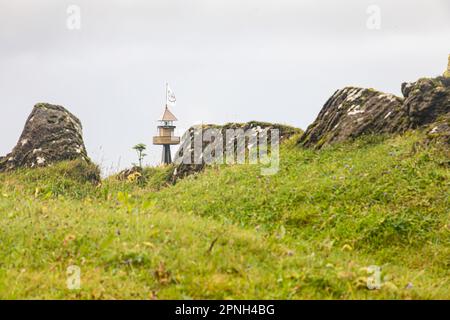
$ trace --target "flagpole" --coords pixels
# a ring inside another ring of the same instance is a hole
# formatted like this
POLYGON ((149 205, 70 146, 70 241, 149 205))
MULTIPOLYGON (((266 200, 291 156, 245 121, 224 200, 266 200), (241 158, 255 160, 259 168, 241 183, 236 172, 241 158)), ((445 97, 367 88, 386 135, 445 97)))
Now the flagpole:
POLYGON ((166 109, 168 106, 168 84, 166 81, 166 109))

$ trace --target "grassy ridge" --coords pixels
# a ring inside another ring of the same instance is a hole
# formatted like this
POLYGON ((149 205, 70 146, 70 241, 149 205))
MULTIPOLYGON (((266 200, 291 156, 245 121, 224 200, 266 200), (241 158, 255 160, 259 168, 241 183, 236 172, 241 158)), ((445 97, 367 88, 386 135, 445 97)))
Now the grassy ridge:
POLYGON ((334 299, 369 298, 450 298, 450 221, 448 148, 424 144, 421 133, 416 132, 393 138, 367 138, 318 151, 304 150, 295 146, 295 138, 282 146, 280 172, 273 176, 261 176, 259 166, 248 165, 208 168, 205 172, 182 180, 174 186, 165 185, 169 169, 148 169, 148 185, 109 179, 98 185, 88 176, 71 175, 70 164, 63 164, 47 169, 0 174, 0 298, 161 298, 262 298, 271 299, 319 298, 334 299), (82 290, 75 291, 66 289, 66 268, 71 265, 81 266, 82 290), (382 287, 378 290, 367 290, 368 269, 372 264, 382 267, 382 287))

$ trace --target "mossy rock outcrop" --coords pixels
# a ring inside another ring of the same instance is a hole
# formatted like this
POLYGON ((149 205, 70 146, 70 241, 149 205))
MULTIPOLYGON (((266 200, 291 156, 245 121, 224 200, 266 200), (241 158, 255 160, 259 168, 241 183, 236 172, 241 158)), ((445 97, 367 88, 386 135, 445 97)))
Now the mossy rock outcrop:
POLYGON ((245 160, 248 161, 248 155, 249 149, 254 148, 248 139, 242 140, 245 145, 239 146, 238 140, 233 138, 229 139, 227 135, 227 130, 242 130, 242 132, 249 133, 255 137, 254 143, 260 144, 261 132, 267 132, 266 140, 270 148, 271 134, 271 130, 276 128, 279 132, 279 137, 280 143, 294 135, 303 133, 300 129, 285 125, 264 122, 252 121, 247 123, 228 123, 224 125, 219 125, 209 124, 191 127, 183 136, 181 146, 176 153, 174 160, 175 164, 171 182, 174 183, 179 179, 202 171, 207 164, 205 161, 205 152, 210 152, 214 155, 214 150, 207 150, 211 143, 204 133, 211 129, 217 129, 223 138, 222 144, 223 158, 226 159, 226 152, 232 144, 235 157, 237 148, 245 148, 247 154, 245 160), (197 156, 194 151, 194 143, 200 134, 204 135, 200 139, 202 142, 201 151, 197 156), (189 163, 185 163, 181 160, 186 158, 190 159, 189 163), (187 154, 183 153, 187 150, 187 154))
POLYGON ((0 158, 0 171, 8 171, 20 168, 30 168, 45 167, 61 161, 74 160, 78 159, 83 161, 90 162, 87 153, 83 139, 82 130, 82 125, 80 120, 62 106, 55 105, 44 103, 40 103, 35 105, 32 112, 28 118, 20 138, 17 144, 10 154, 5 157, 0 158))
POLYGON ((409 129, 426 128, 441 119, 446 118, 450 110, 450 78, 442 77, 435 78, 424 78, 412 83, 402 83, 403 98, 370 89, 349 87, 336 91, 326 103, 313 123, 300 138, 298 142, 301 146, 319 148, 332 143, 354 139, 363 135, 376 134, 386 134, 401 133, 409 129))
POLYGON ((404 108, 407 110, 409 118, 409 126, 412 128, 418 128, 433 123, 450 111, 450 78, 440 77, 435 78, 424 78, 412 83, 404 83, 402 86, 402 92, 405 98, 403 104, 404 108))
POLYGON ((383 93, 372 89, 368 89, 353 87, 347 87, 336 91, 323 107, 314 123, 310 125, 304 135, 301 136, 299 143, 306 147, 314 147, 319 148, 325 145, 352 139, 365 134, 378 133, 392 133, 407 129, 408 124, 406 111, 402 105, 403 100, 395 95, 383 93))

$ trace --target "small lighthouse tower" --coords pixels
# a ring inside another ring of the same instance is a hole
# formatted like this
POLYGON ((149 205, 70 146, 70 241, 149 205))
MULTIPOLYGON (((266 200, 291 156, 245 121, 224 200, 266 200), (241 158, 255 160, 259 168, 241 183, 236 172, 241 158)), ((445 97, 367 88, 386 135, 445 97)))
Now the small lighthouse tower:
POLYGON ((174 132, 175 128, 174 121, 179 121, 168 108, 168 102, 172 101, 169 95, 174 93, 169 92, 168 86, 166 91, 170 93, 166 95, 166 104, 164 113, 162 117, 159 121, 158 130, 158 135, 153 137, 153 145, 163 145, 162 160, 162 164, 168 164, 172 163, 172 160, 170 146, 180 144, 180 137, 175 137, 174 132))

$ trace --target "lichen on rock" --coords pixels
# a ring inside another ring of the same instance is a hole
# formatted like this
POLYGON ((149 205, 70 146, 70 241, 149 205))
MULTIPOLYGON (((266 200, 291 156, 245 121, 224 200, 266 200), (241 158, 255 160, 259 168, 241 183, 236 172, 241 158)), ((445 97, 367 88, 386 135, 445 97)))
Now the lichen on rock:
POLYGON ((408 90, 404 90, 403 92, 405 99, 403 104, 408 113, 410 125, 411 128, 415 128, 430 124, 436 121, 440 117, 450 111, 450 78, 438 77, 436 78, 423 78, 413 83, 407 84, 408 90))
MULTIPOLYGON (((174 165, 174 169, 170 183, 174 183, 179 179, 201 172, 207 164, 205 161, 205 154, 210 144, 209 139, 205 139, 205 133, 209 129, 215 129, 219 131, 223 139, 223 158, 225 162, 227 149, 232 145, 234 149, 234 157, 237 157, 236 150, 238 142, 232 137, 232 141, 228 141, 227 130, 241 130, 245 133, 252 133, 256 138, 255 143, 260 143, 260 134, 264 129, 267 133, 267 141, 271 141, 271 130, 275 129, 279 130, 279 134, 280 142, 302 132, 300 129, 285 125, 264 122, 252 121, 245 123, 228 123, 224 125, 205 124, 205 125, 190 127, 183 136, 181 146, 177 151, 175 155, 175 163, 182 162, 178 164, 174 165), (194 148, 194 141, 201 134, 200 140, 202 144, 200 154, 195 155, 194 148), (186 158, 190 159, 189 163, 183 163, 180 159, 186 158), (182 153, 187 150, 187 154, 182 153)), ((256 147, 251 145, 247 135, 242 146, 245 150, 247 157, 250 148, 256 147)), ((214 154, 214 149, 211 154, 214 154)), ((247 158, 243 160, 248 161, 247 158)))
POLYGON ((299 143, 304 146, 309 147, 313 146, 319 148, 325 145, 350 139, 355 138, 364 134, 379 133, 391 133, 406 129, 407 126, 404 120, 406 116, 406 111, 402 106, 403 99, 391 94, 383 93, 372 89, 368 89, 353 87, 347 87, 335 92, 325 105, 314 122, 300 138, 299 143))
POLYGON ((401 133, 407 130, 428 126, 450 112, 450 79, 443 77, 424 78, 412 83, 403 83, 401 87, 404 98, 370 89, 349 87, 336 91, 326 103, 313 123, 300 138, 298 142, 301 146, 318 148, 334 143, 353 139, 363 135, 372 134, 386 134, 401 133))
POLYGON ((0 159, 0 171, 7 171, 24 167, 31 168, 48 166, 54 163, 69 160, 81 159, 88 162, 90 161, 87 154, 83 139, 82 130, 82 125, 79 119, 61 106, 44 103, 39 103, 34 106, 33 110, 27 120, 21 136, 17 144, 11 153, 0 159))

